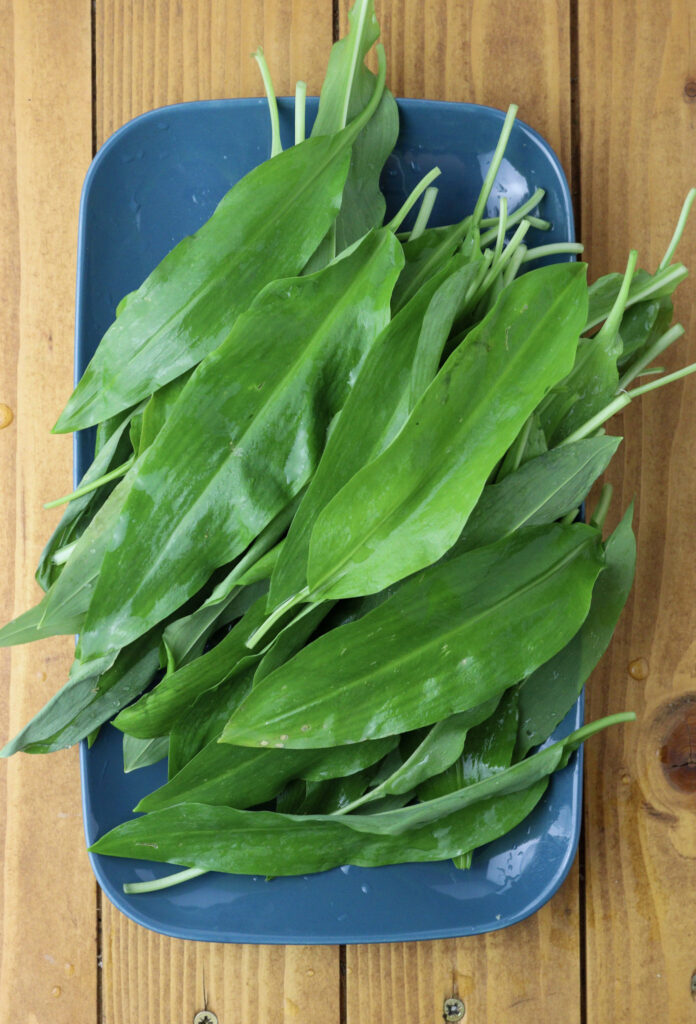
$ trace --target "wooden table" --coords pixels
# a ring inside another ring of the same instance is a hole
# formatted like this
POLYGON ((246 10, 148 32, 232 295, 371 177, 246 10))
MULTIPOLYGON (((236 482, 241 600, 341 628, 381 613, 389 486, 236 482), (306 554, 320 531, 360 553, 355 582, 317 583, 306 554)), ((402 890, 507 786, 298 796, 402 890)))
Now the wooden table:
MULTIPOLYGON (((560 891, 535 917, 499 933, 469 939, 359 947, 270 947, 193 944, 161 937, 133 925, 101 898, 87 861, 82 831, 77 751, 1 763, 0 809, 2 938, 0 965, 1 1024, 189 1024, 206 999, 222 1024, 281 1021, 303 1024, 434 1024, 442 1019, 443 998, 456 993, 466 1002, 466 1024, 634 1024, 645 1021, 679 1024, 696 1021, 696 746, 696 464, 696 381, 690 379, 630 407, 612 427, 626 438, 611 470, 617 516, 635 494, 639 558, 635 588, 612 646, 589 686, 589 718, 628 707, 638 712, 637 725, 603 734, 587 746, 584 834, 577 863, 560 891), (669 775, 665 759, 683 766, 669 775)), ((3 622, 33 603, 38 593, 31 574, 58 513, 42 512, 41 503, 69 489, 71 440, 48 434, 71 388, 75 242, 80 185, 95 148, 127 119, 158 105, 185 100, 260 94, 260 81, 250 51, 263 44, 280 94, 292 93, 296 77, 306 77, 310 93, 318 91, 332 38, 346 29, 346 1, 310 0, 3 0, 0 4, 1 224, 0 397, 15 417, 0 437, 3 509, 0 538, 4 561, 0 611, 3 622)), ((520 105, 520 116, 551 140, 573 184, 579 235, 586 244, 592 277, 623 266, 630 245, 639 248, 642 265, 654 270, 667 244, 685 192, 696 180, 696 5, 681 0, 383 0, 377 3, 390 68, 389 83, 397 95, 520 105)), ((73 641, 62 639, 0 652, 3 680, 0 701, 0 737, 14 733, 66 678, 73 641)), ((668 356, 669 367, 696 359, 695 285, 680 288, 676 310, 687 331, 679 353, 668 356)), ((678 255, 696 265, 696 220, 691 223, 678 255)))

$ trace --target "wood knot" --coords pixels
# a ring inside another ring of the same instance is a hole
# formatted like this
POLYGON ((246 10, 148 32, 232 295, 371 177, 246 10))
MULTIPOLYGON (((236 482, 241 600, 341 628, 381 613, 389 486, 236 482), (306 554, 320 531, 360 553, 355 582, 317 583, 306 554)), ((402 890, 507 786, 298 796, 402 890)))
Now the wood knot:
POLYGON ((696 98, 696 80, 690 79, 685 83, 684 90, 684 95, 688 102, 693 102, 696 98))
POLYGON ((664 775, 672 786, 684 793, 696 793, 696 699, 689 697, 682 704, 670 725, 669 731, 660 749, 660 759, 664 775))

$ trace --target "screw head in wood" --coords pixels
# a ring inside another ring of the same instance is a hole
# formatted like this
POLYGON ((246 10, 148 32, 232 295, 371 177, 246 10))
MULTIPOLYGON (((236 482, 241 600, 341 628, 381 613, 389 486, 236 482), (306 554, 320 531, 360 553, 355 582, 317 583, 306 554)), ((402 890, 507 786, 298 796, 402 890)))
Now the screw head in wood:
POLYGON ((218 1024, 218 1019, 215 1013, 209 1010, 203 1010, 196 1013, 193 1019, 193 1024, 218 1024))
POLYGON ((462 1000, 454 996, 448 998, 444 1001, 443 1010, 443 1018, 445 1022, 457 1022, 462 1020, 466 1012, 465 1005, 462 1000))

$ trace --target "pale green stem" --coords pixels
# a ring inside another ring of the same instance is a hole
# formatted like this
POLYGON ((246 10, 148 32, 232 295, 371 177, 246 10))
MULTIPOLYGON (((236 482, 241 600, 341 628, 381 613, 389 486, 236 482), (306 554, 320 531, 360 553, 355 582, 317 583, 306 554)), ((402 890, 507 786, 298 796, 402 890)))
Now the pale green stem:
POLYGON ((159 878, 144 882, 123 883, 123 892, 127 894, 137 894, 158 891, 177 885, 207 873, 206 869, 191 868, 159 878))
MULTIPOLYGON (((630 364, 618 383, 618 390, 622 390, 645 370, 653 360, 663 352, 675 341, 685 333, 682 324, 675 324, 655 341, 634 363, 630 364)), ((657 372, 657 368, 653 368, 652 373, 657 372)))
POLYGON ((501 197, 500 205, 499 220, 497 228, 497 233, 496 242, 494 250, 494 264, 498 261, 501 255, 504 243, 507 226, 507 197, 501 197))
POLYGON ((300 80, 296 83, 295 100, 295 111, 294 128, 295 134, 294 139, 296 145, 304 141, 306 129, 305 124, 306 98, 306 93, 307 87, 304 81, 300 80))
POLYGON ((405 218, 417 201, 420 196, 424 193, 432 181, 442 173, 439 168, 435 167, 425 175, 423 179, 417 184, 395 215, 385 226, 391 230, 396 232, 405 218))
POLYGON ((623 409, 635 398, 648 393, 665 385, 676 381, 696 372, 696 362, 677 371, 635 388, 631 391, 620 394, 599 412, 574 432, 560 442, 558 447, 584 438, 591 435, 609 419, 623 409))
POLYGON ((689 191, 683 204, 674 234, 663 258, 659 265, 659 270, 666 268, 670 263, 684 230, 690 211, 692 205, 696 196, 696 188, 689 189, 689 191))
POLYGON ((75 491, 68 495, 44 504, 43 509, 50 509, 77 499, 99 488, 104 484, 116 479, 126 474, 133 464, 135 460, 135 455, 132 455, 125 463, 87 484, 78 487, 75 491))
MULTIPOLYGON (((529 211, 540 202, 538 197, 543 198, 544 190, 539 188, 527 202, 508 215, 507 222, 507 231, 518 224, 524 219, 528 221, 531 226, 541 230, 550 230, 551 223, 538 217, 529 215, 529 211)), ((499 218, 490 218, 480 223, 481 228, 490 226, 490 230, 485 231, 480 238, 480 245, 483 247, 497 237, 497 227, 499 218)))
MULTIPOLYGON (((528 200, 509 214, 508 221, 508 226, 518 223, 524 218, 539 204, 546 194, 544 188, 538 188, 528 200)), ((484 228, 497 227, 498 217, 482 218, 478 226, 482 229, 484 228)), ((551 228, 550 222, 535 217, 533 220, 545 225, 545 229, 551 228)))
POLYGON ((480 289, 481 294, 485 293, 509 262, 516 250, 522 242, 530 226, 528 221, 523 220, 515 232, 500 256, 493 264, 480 289))
POLYGON ((504 272, 503 279, 503 286, 506 287, 514 280, 523 262, 528 248, 522 243, 517 249, 510 260, 504 272))
POLYGON ((77 540, 61 547, 53 554, 51 559, 54 564, 57 565, 65 564, 68 560, 73 551, 77 545, 77 540))
POLYGON ((519 468, 529 437, 534 417, 529 416, 514 443, 514 449, 511 470, 512 473, 519 468))
POLYGON ((512 104, 508 108, 498 142, 494 151, 492 159, 484 180, 479 196, 472 215, 472 227, 478 227, 492 188, 500 168, 518 110, 518 105, 512 104))
POLYGON ((413 241, 422 235, 427 225, 432 212, 433 207, 438 194, 438 189, 435 187, 428 187, 425 192, 416 220, 409 236, 409 241, 413 241))
POLYGON ((549 256, 558 255, 580 255, 584 250, 584 246, 580 243, 567 243, 555 243, 531 248, 526 251, 523 262, 528 262, 549 256))
POLYGON ((271 153, 271 158, 282 152, 282 147, 280 138, 279 119, 277 103, 271 77, 263 50, 260 46, 253 55, 259 67, 261 74, 267 99, 270 117, 272 138, 271 153))
POLYGON ((603 528, 607 513, 612 499, 613 491, 611 484, 605 483, 602 489, 599 500, 590 523, 601 531, 603 528))
POLYGON ((260 641, 272 627, 277 622, 282 618, 284 614, 298 604, 305 602, 310 593, 309 587, 305 587, 294 595, 287 599, 275 608, 272 612, 249 638, 246 642, 246 648, 251 649, 256 647, 260 641))
MULTIPOLYGON (((688 276, 688 270, 681 264, 676 264, 659 271, 641 287, 634 290, 630 295, 626 305, 626 309, 651 297, 659 292, 663 293, 669 289, 675 287, 688 276)), ((583 333, 600 323, 603 317, 601 316, 586 323, 583 333)))
POLYGON ((596 336, 596 341, 600 342, 607 338, 614 338, 619 330, 622 318, 626 309, 630 288, 636 268, 638 255, 636 250, 630 251, 623 280, 616 299, 612 308, 602 327, 596 336))

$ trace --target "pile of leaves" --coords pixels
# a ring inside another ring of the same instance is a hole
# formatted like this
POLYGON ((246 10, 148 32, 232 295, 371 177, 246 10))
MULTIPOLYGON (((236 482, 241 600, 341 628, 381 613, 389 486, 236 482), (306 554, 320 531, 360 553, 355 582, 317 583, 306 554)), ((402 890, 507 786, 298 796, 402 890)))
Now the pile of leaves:
POLYGON ((188 865, 189 871, 132 889, 160 887, 208 870, 274 875, 316 872, 342 864, 369 865, 453 858, 466 868, 475 849, 514 828, 537 805, 550 779, 588 735, 631 714, 595 722, 556 742, 548 741, 606 648, 631 586, 636 555, 629 510, 606 542, 601 535, 609 497, 605 491, 589 524, 580 520, 579 507, 621 443, 604 432, 603 423, 634 397, 695 369, 665 375, 653 362, 683 331, 672 324, 672 293, 687 271, 672 259, 693 194, 657 272, 637 271, 634 252, 624 272, 588 284, 576 243, 526 248, 527 229, 545 227, 541 189, 514 210, 502 198, 497 218, 483 218, 516 113, 511 107, 474 210, 459 224, 427 227, 437 192, 430 172, 387 225, 379 175, 398 137, 398 110, 386 87, 383 50, 376 76, 363 63, 378 34, 372 0, 356 0, 347 37, 334 45, 311 137, 304 139, 304 95, 298 86, 295 146, 281 152, 276 102, 262 53, 256 54, 266 83, 273 133, 272 156, 234 186, 197 234, 180 242, 135 292, 126 296, 55 429, 97 428, 94 460, 42 555, 36 576, 45 593, 40 603, 0 631, 4 646, 59 634, 80 634, 69 681, 3 751, 49 752, 89 739, 109 720, 122 732, 126 771, 168 757, 168 781, 134 809, 144 813, 98 839, 95 852, 188 865), (413 229, 399 232, 407 212, 421 200, 413 229))

